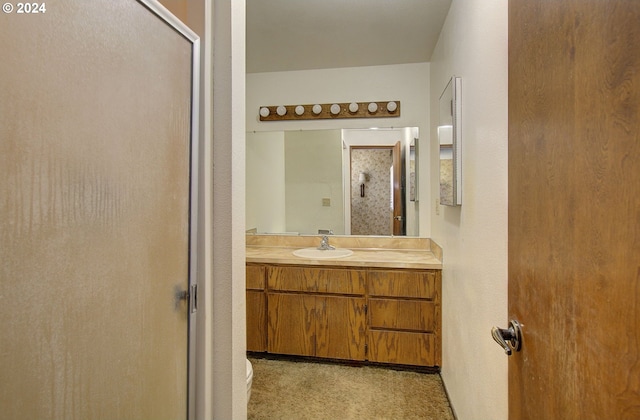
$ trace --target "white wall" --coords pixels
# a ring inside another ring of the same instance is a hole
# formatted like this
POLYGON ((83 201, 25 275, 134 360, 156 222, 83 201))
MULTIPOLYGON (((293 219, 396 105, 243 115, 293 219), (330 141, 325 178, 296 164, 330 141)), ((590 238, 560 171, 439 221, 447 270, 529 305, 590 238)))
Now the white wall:
POLYGON ((204 399, 204 410, 200 412, 200 419, 245 419, 247 414, 246 373, 246 312, 245 289, 245 39, 245 1, 207 0, 207 38, 212 52, 205 66, 208 72, 204 74, 206 94, 213 99, 212 106, 209 110, 207 121, 212 124, 211 132, 205 132, 205 177, 213 186, 207 193, 205 235, 210 236, 206 243, 213 245, 205 250, 206 302, 205 311, 197 316, 204 317, 209 333, 206 345, 211 351, 205 355, 204 373, 207 377, 207 388, 198 396, 204 399))
POLYGON ((431 202, 432 238, 444 249, 443 287, 443 363, 442 376, 459 420, 508 419, 508 403, 507 358, 490 336, 490 330, 493 325, 506 326, 507 322, 507 116, 508 61, 507 50, 507 3, 502 0, 454 0, 431 61, 431 173, 433 197, 431 202), (451 75, 462 76, 462 206, 457 208, 441 206, 437 215, 435 202, 438 192, 436 123, 438 119, 438 98, 451 75))
MULTIPOLYGON (((247 131, 306 130, 382 127, 418 127, 422 144, 429 144, 429 63, 412 64, 283 72, 260 73, 246 74, 246 113, 247 131), (394 118, 377 118, 294 121, 279 121, 259 122, 258 110, 260 106, 344 102, 384 101, 385 100, 399 100, 401 104, 401 116, 394 118)), ((420 198, 425 200, 424 207, 419 202, 420 236, 426 237, 430 236, 429 196, 430 172, 424 169, 429 165, 429 149, 425 147, 421 149, 420 162, 420 198)))
POLYGON ((275 233, 287 231, 285 220, 285 168, 284 131, 274 132, 246 133, 246 223, 245 230, 256 228, 258 233, 275 233))
POLYGON ((344 234, 344 228, 342 182, 343 184, 341 130, 318 130, 316 131, 292 131, 285 133, 285 153, 286 225, 287 231, 308 234, 317 234, 319 229, 328 230, 333 230, 335 234, 344 234), (325 198, 330 200, 329 207, 322 204, 325 198))

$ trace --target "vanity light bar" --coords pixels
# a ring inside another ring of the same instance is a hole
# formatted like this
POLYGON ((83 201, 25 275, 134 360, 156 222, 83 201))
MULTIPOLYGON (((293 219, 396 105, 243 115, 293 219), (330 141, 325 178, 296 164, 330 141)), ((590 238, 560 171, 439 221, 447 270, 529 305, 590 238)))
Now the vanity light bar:
POLYGON ((378 102, 361 102, 339 103, 296 105, 262 106, 259 110, 259 121, 300 120, 327 119, 360 118, 377 118, 400 117, 400 101, 380 101, 378 102))

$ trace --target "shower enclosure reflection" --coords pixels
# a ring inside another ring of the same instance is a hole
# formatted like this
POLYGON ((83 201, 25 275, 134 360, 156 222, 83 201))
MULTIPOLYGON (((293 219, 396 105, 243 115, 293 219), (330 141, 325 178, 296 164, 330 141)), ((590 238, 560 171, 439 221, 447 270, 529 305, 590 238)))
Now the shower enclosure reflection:
POLYGON ((338 234, 402 235, 418 236, 417 201, 410 201, 408 181, 415 166, 410 164, 410 159, 416 159, 417 148, 409 149, 418 142, 418 128, 412 127, 388 129, 353 129, 258 132, 246 133, 246 229, 256 233, 276 233, 317 234, 322 230, 338 234), (367 173, 364 198, 361 195, 360 173, 367 173), (392 167, 396 169, 394 177, 392 167))

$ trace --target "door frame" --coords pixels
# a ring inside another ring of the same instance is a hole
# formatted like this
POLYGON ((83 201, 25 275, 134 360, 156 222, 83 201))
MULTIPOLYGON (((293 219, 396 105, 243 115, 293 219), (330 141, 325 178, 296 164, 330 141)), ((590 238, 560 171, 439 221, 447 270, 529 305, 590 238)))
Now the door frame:
POLYGON ((393 236, 406 236, 406 207, 405 209, 406 197, 405 187, 406 183, 406 162, 402 146, 401 141, 397 141, 393 147, 392 152, 393 169, 392 173, 393 195, 393 206, 391 223, 393 236))
MULTIPOLYGON (((349 199, 344 201, 345 229, 345 234, 351 235, 352 195, 352 185, 351 180, 353 176, 352 163, 352 150, 389 150, 392 154, 392 163, 395 163, 398 158, 402 164, 404 161, 404 156, 402 156, 402 148, 398 149, 398 145, 402 143, 399 140, 396 144, 384 145, 376 144, 368 145, 364 144, 352 145, 349 146, 349 159, 348 166, 349 170, 348 177, 344 177, 346 186, 345 190, 349 199)), ((403 189, 404 183, 403 174, 401 174, 401 179, 396 183, 394 179, 394 174, 390 174, 390 183, 393 183, 393 190, 394 210, 396 207, 396 199, 404 200, 404 195, 403 189)), ((390 221, 390 231, 389 235, 393 236, 393 212, 392 210, 390 221)), ((404 165, 401 165, 403 172, 404 170, 404 165)))
POLYGON ((200 112, 200 40, 199 36, 161 4, 154 0, 136 0, 177 32, 192 44, 191 53, 191 86, 190 159, 189 235, 189 254, 188 309, 187 378, 187 419, 191 420, 196 418, 196 402, 197 388, 196 374, 197 325, 197 319, 198 263, 198 255, 200 251, 198 246, 199 218, 199 202, 200 188, 199 184, 200 136, 199 130, 200 124, 199 118, 200 112))

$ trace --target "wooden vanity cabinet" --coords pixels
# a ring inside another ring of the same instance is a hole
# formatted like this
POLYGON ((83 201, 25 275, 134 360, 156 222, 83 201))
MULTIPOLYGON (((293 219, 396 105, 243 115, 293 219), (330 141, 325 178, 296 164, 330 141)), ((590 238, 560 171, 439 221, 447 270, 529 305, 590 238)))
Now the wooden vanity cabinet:
POLYGON ((248 351, 263 352, 267 351, 267 317, 266 294, 265 288, 266 280, 266 268, 264 265, 246 264, 246 324, 247 338, 246 343, 248 351))
POLYGON ((350 360, 433 367, 441 366, 441 270, 377 269, 354 269, 334 267, 247 264, 247 347, 249 351, 350 360))
POLYGON ((267 351, 271 353, 285 354, 353 360, 365 360, 365 332, 366 328, 365 307, 365 271, 359 270, 287 266, 268 266, 267 271, 267 332, 267 351))
POLYGON ((441 272, 434 270, 370 270, 368 274, 368 341, 369 349, 368 360, 377 362, 425 366, 441 366, 441 306, 440 302, 441 290, 441 272))

